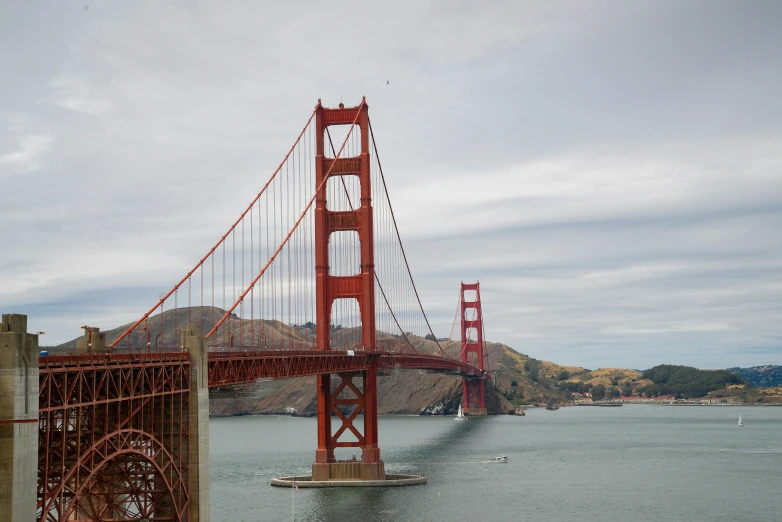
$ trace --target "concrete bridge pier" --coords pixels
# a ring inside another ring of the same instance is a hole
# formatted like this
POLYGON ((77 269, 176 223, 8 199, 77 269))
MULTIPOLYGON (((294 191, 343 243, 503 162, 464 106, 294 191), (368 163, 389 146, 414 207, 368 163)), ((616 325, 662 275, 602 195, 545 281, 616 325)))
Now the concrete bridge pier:
POLYGON ((18 522, 35 522, 36 516, 38 467, 38 425, 39 403, 38 336, 27 333, 27 316, 18 314, 3 314, 0 326, 0 520, 18 522))
POLYGON ((106 347, 106 332, 101 332, 99 327, 84 327, 84 337, 76 341, 76 353, 80 355, 85 354, 101 354, 108 353, 106 347))
POLYGON ((189 456, 190 462, 188 472, 190 501, 189 522, 209 522, 210 518, 209 483, 209 404, 208 381, 208 364, 206 344, 199 325, 190 324, 182 333, 182 348, 190 354, 191 366, 190 398, 189 405, 189 427, 190 439, 189 456))

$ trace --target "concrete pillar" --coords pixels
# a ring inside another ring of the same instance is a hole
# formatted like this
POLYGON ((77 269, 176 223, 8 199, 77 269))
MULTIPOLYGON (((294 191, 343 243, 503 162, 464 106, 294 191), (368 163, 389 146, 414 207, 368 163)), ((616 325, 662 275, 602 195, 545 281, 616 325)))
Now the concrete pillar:
POLYGON ((106 333, 100 331, 100 328, 92 327, 84 327, 84 338, 77 340, 76 347, 76 354, 102 354, 106 353, 106 333))
POLYGON ((27 333, 27 316, 15 314, 2 315, 0 326, 0 520, 18 522, 34 522, 36 518, 38 455, 39 374, 38 365, 38 336, 27 333))
POLYGON ((209 405, 208 382, 208 364, 206 344, 200 330, 200 326, 191 324, 182 333, 182 345, 185 351, 189 352, 191 363, 191 385, 190 390, 189 413, 190 444, 189 449, 190 463, 188 472, 189 480, 190 506, 189 522, 209 522, 210 518, 209 487, 209 405))

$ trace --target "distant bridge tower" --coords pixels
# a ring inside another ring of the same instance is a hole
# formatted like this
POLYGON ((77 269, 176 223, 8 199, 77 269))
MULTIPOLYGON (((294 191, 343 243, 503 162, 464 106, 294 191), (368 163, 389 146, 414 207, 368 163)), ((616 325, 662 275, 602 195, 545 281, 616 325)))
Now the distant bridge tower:
MULTIPOLYGON (((360 310, 362 347, 366 352, 376 351, 374 242, 373 233, 373 215, 370 168, 368 108, 364 100, 359 107, 345 108, 341 103, 338 109, 325 108, 318 103, 316 110, 316 187, 322 187, 316 197, 315 218, 316 309, 317 350, 331 350, 330 328, 332 307, 336 299, 356 299, 360 310), (350 276, 334 276, 329 274, 329 266, 336 266, 337 259, 329 259, 329 241, 332 233, 339 231, 356 231, 360 244, 360 273, 350 276), (360 187, 360 207, 354 210, 331 211, 327 208, 327 177, 357 176, 360 187), (349 125, 360 132, 360 154, 355 157, 342 157, 340 150, 333 159, 325 156, 324 135, 326 128, 333 125, 349 125)), ((317 376, 318 447, 311 480, 385 480, 385 473, 378 446, 377 407, 377 367, 374 361, 365 372, 338 374, 340 383, 336 390, 331 391, 331 374, 317 376), (336 447, 359 447, 362 451, 361 461, 337 461, 333 453, 336 447), (356 429, 352 423, 363 412, 363 433, 356 429), (348 415, 343 414, 337 406, 354 405, 355 409, 348 415), (336 431, 332 431, 332 413, 342 422, 336 431), (352 380, 361 375, 361 388, 352 380), (352 398, 339 398, 341 393, 349 394, 352 398), (352 435, 356 440, 344 440, 352 435)))
MULTIPOLYGON (((462 348, 461 357, 463 362, 468 362, 483 370, 488 370, 488 363, 485 358, 483 339, 483 325, 479 282, 472 284, 461 284, 461 318, 462 348), (465 291, 475 291, 474 300, 469 301, 465 299, 465 291), (475 355, 471 361, 471 354, 475 355)), ((484 379, 463 379, 463 407, 466 414, 471 415, 487 415, 487 409, 485 403, 484 379)))

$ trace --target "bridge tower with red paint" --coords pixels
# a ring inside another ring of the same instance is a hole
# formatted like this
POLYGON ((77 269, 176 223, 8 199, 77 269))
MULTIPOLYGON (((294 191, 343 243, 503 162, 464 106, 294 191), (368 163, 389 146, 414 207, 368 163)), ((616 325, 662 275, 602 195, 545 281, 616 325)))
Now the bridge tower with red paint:
MULTIPOLYGON (((461 315, 462 349, 461 356, 463 362, 468 362, 476 366, 481 370, 488 371, 488 361, 484 350, 483 335, 483 324, 479 282, 472 284, 461 283, 460 303, 461 315), (467 294, 471 300, 467 300, 465 292, 474 292, 474 296, 467 294)), ((465 378, 463 382, 463 408, 466 415, 487 415, 485 400, 484 379, 472 378, 465 378)))
MULTIPOLYGON (((375 297, 375 274, 372 193, 371 187, 368 112, 367 101, 363 100, 358 107, 345 108, 341 103, 338 108, 325 108, 318 102, 316 109, 316 156, 315 160, 317 193, 315 213, 316 343, 318 351, 331 350, 330 328, 333 305, 340 299, 357 300, 361 324, 361 349, 367 352, 376 352, 375 297), (360 260, 359 273, 348 276, 331 275, 330 268, 339 260, 330 258, 329 242, 333 233, 340 231, 355 231, 360 243, 360 260), (341 178, 342 183, 347 176, 356 176, 360 187, 360 206, 356 209, 344 210, 330 210, 327 199, 328 178, 341 178), (341 157, 341 151, 330 158, 325 155, 325 137, 328 127, 350 125, 348 135, 360 140, 359 155, 352 157, 341 157)), ((312 480, 385 480, 385 471, 378 444, 377 409, 377 366, 373 361, 367 369, 358 373, 336 374, 339 384, 332 391, 332 374, 317 376, 318 447, 312 469, 312 480), (361 461, 338 461, 335 456, 335 448, 361 448, 361 461), (359 431, 353 423, 363 412, 363 430, 359 431), (332 424, 332 415, 342 424, 334 432, 332 424), (343 413, 346 407, 354 409, 347 414, 343 413)))

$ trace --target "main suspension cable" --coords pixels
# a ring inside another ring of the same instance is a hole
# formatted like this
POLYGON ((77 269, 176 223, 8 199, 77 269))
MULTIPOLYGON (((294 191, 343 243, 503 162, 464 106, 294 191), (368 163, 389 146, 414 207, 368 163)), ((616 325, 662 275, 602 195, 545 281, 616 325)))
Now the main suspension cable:
POLYGON ((387 186, 379 156, 370 119, 368 117, 368 124, 372 140, 373 147, 378 164, 383 184, 383 188, 387 199, 391 216, 398 241, 405 264, 415 295, 429 331, 438 347, 445 357, 449 357, 440 344, 432 329, 429 321, 423 308, 419 294, 415 285, 401 238, 388 192, 387 186))
MULTIPOLYGON (((385 302, 392 317, 404 339, 405 339, 410 347, 417 353, 420 353, 418 351, 409 339, 400 324, 390 304, 376 271, 373 271, 374 276, 385 302)), ((345 194, 351 211, 355 210, 343 176, 340 177, 345 194)), ((332 152, 336 158, 336 153, 328 127, 326 129, 327 135, 332 152)))
MULTIPOLYGON (((264 274, 269 267, 277 257, 309 211, 319 194, 326 186, 331 171, 337 163, 335 160, 330 166, 323 179, 296 222, 295 223, 272 256, 232 306, 228 309, 220 320, 213 327, 205 337, 208 338, 214 334, 240 303, 264 274)), ((348 141, 357 121, 365 102, 364 99, 358 109, 350 130, 344 140, 336 158, 339 158, 348 141)))

